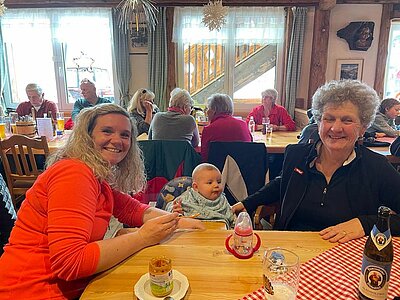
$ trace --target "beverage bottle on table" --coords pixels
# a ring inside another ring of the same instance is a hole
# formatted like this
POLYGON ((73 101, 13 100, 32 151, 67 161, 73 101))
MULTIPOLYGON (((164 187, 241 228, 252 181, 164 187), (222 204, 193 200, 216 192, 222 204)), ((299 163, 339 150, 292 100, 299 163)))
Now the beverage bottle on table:
POLYGON ((255 117, 251 116, 248 124, 249 130, 252 134, 253 133, 255 132, 255 124, 256 126, 254 119, 254 118, 255 117))
POLYGON ((390 274, 393 258, 393 246, 389 223, 390 215, 390 209, 381 205, 378 210, 378 218, 376 223, 372 229, 370 234, 366 242, 364 249, 360 278, 358 290, 359 290, 359 298, 363 300, 370 299, 386 299, 387 297, 390 274))

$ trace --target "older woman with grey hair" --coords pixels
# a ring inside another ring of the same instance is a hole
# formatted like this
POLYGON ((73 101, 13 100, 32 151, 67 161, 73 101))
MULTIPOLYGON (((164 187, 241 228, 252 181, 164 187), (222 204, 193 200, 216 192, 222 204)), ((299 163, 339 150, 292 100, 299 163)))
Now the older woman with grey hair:
POLYGON ((243 120, 233 117, 233 101, 227 94, 212 94, 207 101, 207 111, 210 124, 203 129, 201 140, 201 153, 203 161, 207 161, 210 141, 235 141, 252 142, 252 136, 246 124, 243 120))
POLYGON ((286 110, 283 106, 276 104, 278 93, 275 89, 267 89, 261 93, 262 99, 262 104, 253 108, 247 117, 247 124, 252 116, 256 124, 256 130, 261 130, 263 125, 263 119, 269 118, 269 121, 272 126, 274 131, 295 131, 296 127, 295 123, 286 110))
MULTIPOLYGON (((379 101, 377 94, 372 88, 358 81, 332 81, 320 87, 313 96, 312 108, 318 127, 320 139, 311 144, 303 144, 289 145, 286 149, 282 174, 242 202, 232 206, 235 213, 243 210, 254 211, 259 204, 280 203, 280 211, 275 229, 286 230, 319 231, 322 238, 331 242, 346 242, 369 234, 375 223, 378 209, 381 205, 387 206, 396 212, 400 212, 400 195, 397 190, 400 183, 400 175, 388 162, 386 158, 357 143, 373 120, 379 101)), ((391 229, 393 235, 400 236, 400 215, 391 215, 391 229)))
POLYGON ((198 146, 200 140, 197 125, 194 118, 190 114, 194 103, 188 91, 179 88, 175 88, 170 95, 169 107, 167 112, 160 112, 155 115, 149 129, 149 139, 158 140, 186 140, 194 147, 198 146))

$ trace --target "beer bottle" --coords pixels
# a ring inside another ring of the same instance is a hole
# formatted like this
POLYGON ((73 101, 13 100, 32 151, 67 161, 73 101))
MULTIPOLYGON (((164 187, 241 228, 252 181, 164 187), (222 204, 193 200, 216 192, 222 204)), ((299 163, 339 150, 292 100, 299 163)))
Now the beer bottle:
POLYGON ((364 249, 359 286, 359 298, 363 300, 368 299, 386 299, 387 297, 390 274, 393 257, 393 246, 389 223, 390 213, 390 208, 382 206, 378 210, 378 218, 376 223, 372 229, 370 235, 367 240, 364 249))

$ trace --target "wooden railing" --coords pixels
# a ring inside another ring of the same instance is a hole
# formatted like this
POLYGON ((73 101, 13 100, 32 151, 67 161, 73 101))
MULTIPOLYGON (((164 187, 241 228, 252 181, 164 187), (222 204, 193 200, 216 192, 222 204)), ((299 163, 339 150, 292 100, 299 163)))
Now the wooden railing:
MULTIPOLYGON (((224 46, 213 44, 201 44, 190 45, 185 49, 184 56, 185 65, 184 80, 184 86, 191 94, 195 94, 219 78, 224 75, 225 60, 224 57, 225 53, 224 46)), ((236 46, 235 55, 235 67, 247 59, 263 47, 257 43, 252 45, 248 45, 236 46)))

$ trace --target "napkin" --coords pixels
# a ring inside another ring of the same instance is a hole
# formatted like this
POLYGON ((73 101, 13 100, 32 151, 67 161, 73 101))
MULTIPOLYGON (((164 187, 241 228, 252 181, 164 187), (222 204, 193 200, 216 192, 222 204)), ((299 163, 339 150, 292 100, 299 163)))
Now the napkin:
MULTIPOLYGON (((343 244, 340 244, 322 253, 316 257, 301 265, 300 270, 300 280, 299 287, 296 299, 303 300, 318 300, 335 299, 358 300, 357 291, 359 280, 363 251, 366 240, 366 236, 343 244)), ((388 299, 392 299, 396 296, 400 296, 400 241, 393 239, 394 257, 389 284, 388 299)), ((242 300, 254 300, 263 299, 262 287, 256 291, 242 298, 242 300)))

